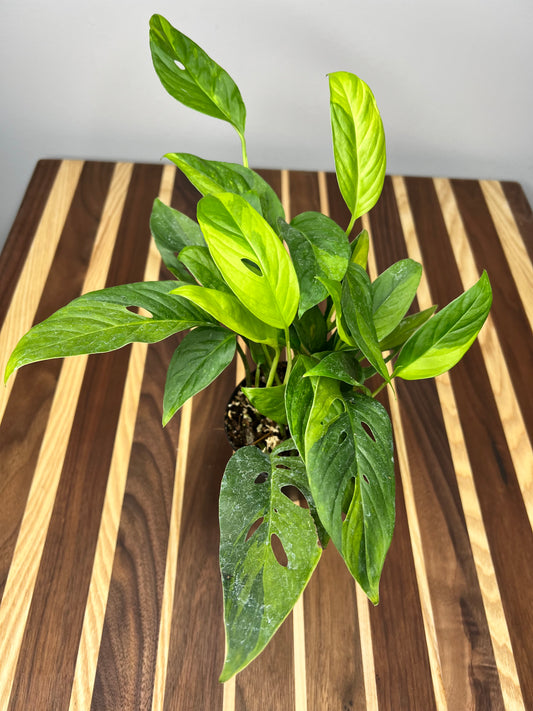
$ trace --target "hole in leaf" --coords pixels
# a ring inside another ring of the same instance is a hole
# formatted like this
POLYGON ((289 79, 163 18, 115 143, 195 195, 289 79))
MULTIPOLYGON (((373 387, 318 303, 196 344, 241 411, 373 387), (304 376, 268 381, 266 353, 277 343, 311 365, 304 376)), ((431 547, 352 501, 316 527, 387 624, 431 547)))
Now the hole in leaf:
POLYGON ((299 456, 299 453, 297 449, 289 449, 291 450, 286 450, 278 452, 278 456, 285 456, 290 457, 295 456, 299 456))
POLYGON ((277 469, 290 470, 290 467, 287 466, 282 464, 277 464, 276 467, 277 469))
POLYGON ((307 509, 309 508, 308 502, 302 492, 296 487, 291 485, 281 487, 281 493, 291 500, 294 504, 307 509))
POLYGON ((364 481, 368 484, 370 483, 366 475, 363 475, 363 477, 364 481))
POLYGON ((338 441, 339 446, 341 444, 345 441, 347 437, 347 434, 344 430, 339 436, 338 441))
POLYGON ((137 315, 141 315, 145 317, 152 318, 153 314, 147 310, 141 307, 130 305, 131 306, 126 306, 126 310, 132 313, 137 315))
POLYGON ((362 427, 363 429, 370 438, 375 442, 376 440, 375 436, 373 432, 367 423, 363 422, 361 422, 362 427))
POLYGON ((186 69, 183 63, 176 59, 175 61, 174 59, 174 63, 177 68, 183 71, 186 69))
POLYGON ((259 484, 266 482, 268 478, 268 473, 264 471, 264 472, 259 473, 255 480, 254 479, 254 483, 259 484))
POLYGON ((248 268, 248 270, 255 274, 259 276, 263 276, 262 270, 258 264, 251 260, 246 258, 242 258, 241 261, 244 266, 248 268))
POLYGON ((245 540, 248 541, 251 536, 252 536, 262 523, 264 519, 264 517, 260 517, 262 518, 257 519, 250 527, 247 533, 245 540))
POLYGON ((342 510, 341 517, 342 521, 344 522, 346 518, 347 514, 343 511, 342 510))
POLYGON ((278 563, 283 567, 287 567, 288 563, 288 559, 282 543, 278 536, 275 534, 271 534, 271 546, 275 557, 278 563))

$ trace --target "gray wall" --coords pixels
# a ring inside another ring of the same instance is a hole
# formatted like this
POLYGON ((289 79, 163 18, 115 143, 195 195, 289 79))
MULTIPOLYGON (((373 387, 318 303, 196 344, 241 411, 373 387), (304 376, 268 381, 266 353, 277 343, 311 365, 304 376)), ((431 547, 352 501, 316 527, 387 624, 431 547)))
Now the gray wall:
POLYGON ((240 161, 240 144, 231 127, 177 105, 163 90, 151 66, 146 27, 151 13, 158 11, 207 50, 236 79, 248 108, 247 137, 250 162, 252 166, 333 170, 330 139, 327 73, 341 69, 356 72, 372 86, 384 121, 388 146, 388 172, 406 174, 512 179, 520 181, 533 204, 533 140, 532 46, 533 6, 530 0, 275 0, 256 2, 252 0, 197 0, 191 3, 160 1, 157 5, 140 0, 48 0, 3 1, 0 13, 1 116, 0 155, 0 245, 5 239, 36 161, 43 156, 156 162, 166 151, 188 151, 208 158, 240 161))

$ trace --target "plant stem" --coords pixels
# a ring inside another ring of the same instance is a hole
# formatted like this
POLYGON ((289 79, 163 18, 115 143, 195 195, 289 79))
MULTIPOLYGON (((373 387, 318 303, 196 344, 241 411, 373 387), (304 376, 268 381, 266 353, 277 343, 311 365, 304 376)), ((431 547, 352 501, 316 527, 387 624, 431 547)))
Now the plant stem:
POLYGON ((248 387, 251 386, 251 374, 247 358, 238 341, 236 345, 238 354, 241 358, 245 371, 246 384, 248 387))
POLYGON ((292 367, 292 353, 290 341, 290 337, 289 328, 285 329, 286 352, 287 362, 287 366, 284 380, 285 384, 288 380, 292 367))
POLYGON ((372 397, 374 398, 387 384, 387 381, 384 380, 382 384, 372 393, 372 397))
POLYGON ((272 384, 276 373, 279 360, 281 351, 278 347, 275 352, 274 358, 272 362, 267 382, 265 387, 270 387, 272 384))
POLYGON ((239 134, 241 140, 242 150, 242 157, 243 165, 244 167, 248 167, 248 160, 247 153, 246 142, 244 134, 239 134))
POLYGON ((346 230, 346 235, 349 236, 352 230, 356 220, 355 214, 353 214, 350 221, 348 226, 346 230))

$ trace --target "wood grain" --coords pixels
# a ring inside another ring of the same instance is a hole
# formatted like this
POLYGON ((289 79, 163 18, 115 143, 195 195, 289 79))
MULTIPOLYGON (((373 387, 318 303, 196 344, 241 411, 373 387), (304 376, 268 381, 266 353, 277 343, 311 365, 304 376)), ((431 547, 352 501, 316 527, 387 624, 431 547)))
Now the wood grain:
MULTIPOLYGON (((533 406, 527 386, 533 353, 530 327, 533 214, 518 184, 459 180, 386 178, 382 199, 352 233, 368 226, 372 238, 371 269, 375 272, 408 255, 424 263, 425 272, 414 308, 447 303, 488 269, 495 296, 490 320, 462 364, 435 380, 396 384, 397 398, 382 399, 392 412, 397 452, 397 525, 383 573, 380 605, 373 609, 330 544, 293 615, 289 617, 261 656, 225 686, 218 683, 224 652, 221 588, 218 565, 217 489, 230 451, 222 427, 222 409, 241 371, 233 365, 162 430, 160 423, 165 371, 179 337, 149 346, 141 344, 107 355, 41 363, 22 369, 1 396, 0 446, 0 709, 120 709, 248 711, 455 709, 533 709, 533 634, 532 440, 533 406)), ((193 218, 199 194, 174 167, 74 161, 39 162, 0 260, 0 363, 23 331, 84 291, 144 279, 170 278, 150 240, 148 221, 155 194, 193 218)), ((332 173, 264 170, 259 172, 277 191, 289 215, 318 209, 346 227, 350 217, 332 173)))

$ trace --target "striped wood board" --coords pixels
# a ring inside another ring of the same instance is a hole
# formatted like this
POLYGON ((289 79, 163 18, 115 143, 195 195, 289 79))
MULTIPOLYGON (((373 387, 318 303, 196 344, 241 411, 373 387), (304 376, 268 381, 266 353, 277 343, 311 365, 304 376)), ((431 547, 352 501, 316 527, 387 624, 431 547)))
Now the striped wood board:
MULTIPOLYGON (((494 307, 478 342, 452 372, 435 380, 397 384, 397 398, 385 399, 394 423, 397 458, 397 526, 382 578, 380 606, 372 608, 356 588, 332 546, 328 548, 300 602, 260 658, 225 686, 217 682, 224 655, 221 588, 217 564, 217 502, 219 482, 230 451, 222 430, 222 409, 240 373, 231 365, 218 382, 193 399, 164 430, 160 425, 165 371, 178 338, 148 347, 138 344, 110 354, 41 363, 20 370, 0 395, 0 711, 33 710, 295 711, 533 709, 533 400, 531 396, 533 296, 533 217, 519 184, 482 181, 387 177, 381 200, 364 222, 375 242, 368 267, 373 273, 408 255, 424 263, 426 278, 419 289, 418 306, 444 305, 488 270, 494 288, 494 307)), ((13 346, 27 329, 82 292, 128 282, 166 277, 147 231, 154 196, 193 216, 197 194, 170 166, 46 160, 38 164, 0 260, 0 363, 2 370, 13 346)), ((344 224, 349 221, 332 175, 322 173, 262 171, 292 214, 319 209, 344 224)))

